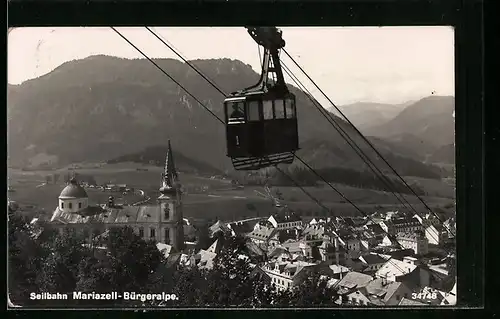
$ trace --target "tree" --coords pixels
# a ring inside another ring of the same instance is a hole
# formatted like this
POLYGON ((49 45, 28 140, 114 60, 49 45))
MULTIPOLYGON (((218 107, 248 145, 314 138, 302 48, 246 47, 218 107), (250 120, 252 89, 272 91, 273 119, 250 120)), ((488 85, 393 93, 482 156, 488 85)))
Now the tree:
MULTIPOLYGON (((74 292, 78 281, 79 269, 79 264, 81 260, 88 258, 91 254, 91 250, 87 247, 83 245, 84 241, 72 231, 68 231, 55 237, 52 243, 49 244, 50 252, 41 267, 39 275, 37 279, 40 291, 52 292, 69 293, 74 292)), ((51 300, 47 301, 54 305, 61 304, 67 304, 66 300, 61 301, 57 300, 51 300)))
POLYGON ((28 305, 34 302, 29 299, 29 293, 38 291, 37 284, 37 276, 45 257, 48 253, 40 243, 32 236, 33 231, 28 218, 20 215, 9 214, 8 227, 8 237, 9 241, 8 252, 8 291, 11 301, 15 304, 22 305, 28 305))
POLYGON ((332 307, 336 306, 334 301, 339 297, 334 290, 328 287, 327 280, 321 279, 320 274, 310 272, 305 280, 299 285, 288 291, 280 292, 277 295, 275 304, 279 306, 287 306, 302 307, 319 306, 332 307))
POLYGON ((208 224, 204 224, 202 225, 198 225, 196 228, 196 239, 197 237, 195 250, 198 251, 201 249, 207 249, 212 243, 212 241, 209 235, 209 228, 208 224))
POLYGON ((143 291, 149 279, 150 274, 155 271, 164 258, 160 251, 158 250, 154 241, 145 241, 134 232, 132 228, 128 227, 118 227, 116 228, 111 228, 105 241, 108 252, 108 261, 116 272, 115 282, 113 283, 116 291, 143 291))
POLYGON ((258 283, 258 276, 252 276, 252 270, 249 260, 241 257, 242 253, 246 250, 245 239, 229 237, 224 239, 224 247, 215 258, 213 269, 208 272, 207 277, 207 286, 205 289, 204 304, 222 307, 229 307, 233 306, 246 307, 258 306, 259 301, 263 301, 267 300, 266 294, 260 295, 263 291, 257 290, 261 287, 258 283))

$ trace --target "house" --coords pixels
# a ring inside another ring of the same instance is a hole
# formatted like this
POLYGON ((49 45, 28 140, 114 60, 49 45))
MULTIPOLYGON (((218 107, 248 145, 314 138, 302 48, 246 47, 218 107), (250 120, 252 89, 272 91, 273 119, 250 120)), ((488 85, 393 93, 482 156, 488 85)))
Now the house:
POLYGON ((336 246, 330 242, 325 240, 322 244, 317 247, 319 255, 319 258, 322 262, 340 264, 344 264, 346 260, 347 256, 347 252, 346 252, 345 248, 340 245, 336 246))
POLYGON ((414 251, 411 249, 398 249, 390 247, 378 247, 372 251, 375 252, 379 255, 381 255, 381 257, 389 259, 389 258, 393 258, 401 260, 406 257, 410 257, 414 256, 414 251))
POLYGON ((312 258, 312 247, 307 243, 303 241, 299 241, 289 240, 281 244, 282 249, 283 248, 290 253, 302 256, 308 259, 312 258))
POLYGON ((412 249, 416 255, 424 255, 428 254, 428 240, 425 235, 423 231, 417 231, 413 233, 405 232, 407 233, 398 233, 396 237, 397 241, 403 248, 408 249, 412 249))
POLYGON ((190 265, 194 265, 201 269, 212 269, 214 265, 214 260, 217 255, 216 253, 205 250, 200 250, 198 253, 191 257, 190 264, 190 265))
POLYGON ((391 239, 389 235, 384 236, 384 237, 379 245, 381 247, 397 246, 397 242, 396 241, 391 239))
POLYGON ((223 238, 219 238, 215 240, 215 241, 210 247, 206 249, 206 251, 217 254, 221 251, 224 245, 224 240, 223 238))
POLYGON ((303 239, 309 243, 314 243, 319 242, 319 243, 323 241, 325 233, 325 225, 314 223, 316 224, 309 225, 305 227, 302 231, 302 235, 303 239))
POLYGON ((376 254, 366 254, 361 256, 357 259, 359 260, 363 263, 364 267, 363 271, 364 273, 368 272, 372 272, 374 273, 382 267, 387 261, 388 260, 376 254))
POLYGON ((300 231, 297 229, 292 229, 289 228, 285 229, 278 229, 277 232, 278 239, 280 243, 283 243, 290 240, 294 240, 295 241, 299 239, 300 235, 300 231))
POLYGON ((403 282, 409 289, 418 289, 429 285, 430 281, 430 272, 421 265, 419 264, 418 260, 412 257, 405 257, 401 260, 390 258, 375 274, 375 278, 383 278, 393 282, 403 282))
POLYGON ((441 245, 445 243, 447 241, 448 237, 448 233, 444 227, 438 224, 434 225, 433 226, 432 224, 425 228, 425 234, 429 244, 436 245, 441 245))
POLYGON ((246 235, 247 239, 248 238, 257 244, 259 244, 261 248, 268 249, 268 247, 273 247, 279 244, 278 233, 277 229, 273 227, 265 226, 257 226, 257 224, 253 231, 246 235))
POLYGON ((394 212, 390 211, 385 213, 385 220, 388 221, 394 218, 395 218, 400 215, 398 211, 394 212))
POLYGON ((340 280, 347 274, 350 272, 349 268, 343 266, 338 264, 331 264, 326 267, 322 267, 321 270, 322 274, 328 277, 329 278, 340 280))
POLYGON ((343 303, 347 305, 354 305, 363 306, 371 305, 370 299, 363 293, 360 288, 360 290, 356 290, 346 295, 346 296, 343 303))
POLYGON ((281 246, 277 246, 272 249, 267 255, 268 260, 288 260, 297 259, 300 255, 296 253, 292 253, 285 248, 281 246))
POLYGON ((380 224, 368 224, 370 225, 365 225, 364 228, 368 230, 376 239, 381 240, 385 237, 386 233, 380 224))
POLYGON ((345 243, 345 247, 349 255, 352 256, 356 255, 357 253, 361 252, 361 243, 360 239, 356 237, 356 235, 350 233, 344 236, 340 236, 345 243))
MULTIPOLYGON (((391 220, 383 222, 387 228, 388 233, 393 235, 401 232, 404 233, 412 233, 419 230, 423 230, 423 226, 418 219, 412 217, 412 218, 401 217, 399 218, 392 218, 391 220)), ((379 226, 383 227, 382 225, 379 226)))
POLYGON ((157 243, 156 245, 158 250, 163 254, 165 258, 168 258, 169 255, 175 251, 175 249, 173 250, 171 245, 166 244, 162 243, 157 243))
POLYGON ((211 226, 210 226, 208 231, 209 233, 210 238, 212 238, 222 236, 226 236, 231 235, 232 231, 228 226, 227 224, 222 222, 219 219, 218 221, 211 226))
POLYGON ((366 286, 369 282, 373 280, 373 277, 368 275, 357 272, 349 272, 339 281, 338 281, 334 287, 339 295, 342 302, 348 302, 348 295, 366 286))
POLYGON ((227 227, 231 230, 232 234, 232 236, 244 236, 252 231, 255 225, 251 225, 256 222, 254 220, 253 223, 250 219, 245 221, 238 221, 230 223, 227 224, 227 227))
POLYGON ((391 282, 383 278, 378 278, 371 281, 364 287, 359 290, 357 294, 347 296, 350 297, 352 302, 365 305, 386 306, 398 305, 403 297, 410 297, 412 292, 403 282, 391 282), (364 298, 360 298, 361 295, 364 298))
POLYGON ((302 226, 302 220, 299 215, 298 215, 293 212, 288 211, 287 209, 282 209, 279 213, 271 215, 268 220, 273 226, 274 228, 279 229, 286 229, 300 227, 302 226))
POLYGON ((278 289, 282 290, 286 290, 299 285, 313 272, 317 269, 317 265, 315 264, 302 261, 272 261, 266 263, 260 267, 265 274, 271 278, 271 283, 275 285, 278 289))

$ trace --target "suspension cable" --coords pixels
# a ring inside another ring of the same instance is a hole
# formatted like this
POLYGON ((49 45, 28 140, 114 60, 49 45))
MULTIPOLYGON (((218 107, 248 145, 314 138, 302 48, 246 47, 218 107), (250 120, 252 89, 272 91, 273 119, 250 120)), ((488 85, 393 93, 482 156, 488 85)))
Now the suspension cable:
MULTIPOLYGON (((282 61, 282 64, 284 70, 291 79, 296 83, 298 87, 304 91, 313 104, 318 110, 327 120, 339 134, 353 149, 375 174, 385 185, 401 204, 405 207, 405 205, 401 199, 403 199, 414 212, 418 215, 416 209, 408 202, 404 196, 400 194, 400 199, 392 189, 390 181, 371 160, 350 137, 332 117, 325 116, 323 112, 327 113, 327 111, 320 105, 315 100, 310 92, 296 77, 282 61)), ((337 190, 320 175, 316 171, 312 170, 313 173, 329 185, 333 190, 337 192, 337 190)), ((427 234, 435 240, 438 241, 434 234, 427 230, 425 230, 427 234)), ((309 167, 306 163, 299 159, 299 160, 309 167)))
POLYGON ((220 123, 224 124, 224 121, 220 118, 207 107, 198 99, 185 88, 177 81, 166 72, 155 62, 148 56, 136 46, 127 38, 121 33, 113 27, 109 27, 114 31, 124 40, 141 54, 150 62, 156 67, 165 75, 182 89, 191 97, 201 106, 204 108, 217 119, 220 123))
POLYGON ((314 81, 293 58, 283 47, 284 52, 301 71, 313 84, 321 93, 331 104, 354 129, 361 137, 375 152, 385 163, 391 170, 420 201, 424 205, 428 211, 432 213, 451 234, 454 235, 452 231, 446 227, 441 219, 425 202, 402 177, 382 155, 374 146, 355 126, 344 114, 321 89, 314 81))
MULTIPOLYGON (((173 52, 186 63, 186 64, 191 65, 191 63, 183 57, 170 45, 165 41, 156 33, 149 28, 149 27, 145 26, 145 28, 173 52)), ((210 79, 200 71, 196 68, 192 67, 192 69, 196 72, 204 79, 216 89, 220 93, 225 96, 227 96, 227 94, 223 91, 210 79)))
MULTIPOLYGON (((148 56, 117 30, 113 27, 109 27, 114 31, 123 39, 146 58, 150 62, 156 67, 164 74, 181 88, 188 94, 192 97, 203 107, 208 111, 224 125, 226 124, 215 114, 207 107, 195 97, 185 88, 178 82, 174 79, 148 56)), ((275 165, 276 169, 287 177, 308 196, 320 206, 328 211, 331 211, 329 209, 297 183, 293 178, 280 169, 275 165)), ((394 244, 395 242, 401 249, 405 249, 397 240, 394 236, 385 231, 384 231, 394 244)), ((388 261, 401 271, 404 275, 405 272, 396 264, 395 264, 389 259, 388 261)), ((358 208, 361 213, 366 217, 370 218, 373 223, 373 219, 365 213, 360 209, 358 208)), ((195 68, 189 62, 185 62, 193 68, 195 68)), ((304 161, 295 155, 302 162, 304 161)), ((309 166, 311 170, 315 171, 314 170, 309 166)))
MULTIPOLYGON (((399 196, 395 192, 390 184, 390 181, 380 170, 373 162, 352 139, 338 123, 336 123, 334 119, 326 117, 324 113, 328 112, 320 105, 316 101, 312 96, 311 92, 304 86, 288 68, 283 62, 282 65, 284 70, 297 85, 300 89, 307 93, 306 95, 311 101, 316 108, 327 120, 332 126, 339 134, 374 173, 377 178, 378 176, 387 188, 405 208, 405 203, 403 203, 399 196)), ((404 197, 404 195, 399 194, 406 202, 407 205, 416 213, 418 212, 414 209, 411 205, 404 197)))
MULTIPOLYGON (((144 27, 151 33, 178 56, 187 64, 215 88, 220 93, 225 96, 226 96, 224 92, 214 83, 214 81, 209 80, 208 76, 205 75, 200 71, 190 62, 185 58, 180 55, 176 50, 174 50, 172 45, 167 44, 167 41, 163 39, 148 27, 144 27)), ((339 191, 332 185, 330 183, 326 182, 333 190, 352 205, 356 208, 355 209, 364 214, 353 202, 349 200, 339 191)), ((327 181, 310 166, 305 163, 299 156, 295 155, 299 160, 307 166, 310 170, 314 172, 315 175, 319 177, 323 180, 327 181)), ((296 184, 297 187, 301 188, 301 190, 307 194, 307 193, 300 185, 296 184)), ((317 202, 317 200, 313 196, 309 194, 307 195, 317 202)), ((327 210, 331 210, 321 204, 320 205, 321 207, 327 210)), ((284 173, 284 172, 276 166, 274 167, 284 173)), ((259 54, 260 56, 260 49, 259 54)))

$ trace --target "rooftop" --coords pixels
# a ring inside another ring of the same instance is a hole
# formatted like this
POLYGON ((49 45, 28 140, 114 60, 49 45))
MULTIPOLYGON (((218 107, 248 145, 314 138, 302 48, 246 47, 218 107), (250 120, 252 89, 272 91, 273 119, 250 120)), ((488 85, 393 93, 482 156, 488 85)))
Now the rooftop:
POLYGON ((286 211, 282 211, 282 212, 275 214, 274 214, 270 217, 273 217, 276 221, 277 223, 281 223, 298 222, 303 220, 298 215, 293 212, 286 211))
POLYGON ((421 225, 417 218, 411 217, 412 218, 405 217, 407 218, 399 218, 391 219, 389 223, 396 227, 401 226, 417 225, 421 225))
POLYGON ((385 303, 388 302, 397 290, 402 284, 401 282, 387 282, 387 280, 382 278, 377 278, 372 281, 366 285, 365 289, 368 294, 375 297, 379 299, 385 303))
POLYGON ((316 264, 302 261, 283 261, 279 262, 269 262, 263 265, 263 270, 266 271, 276 272, 276 268, 278 269, 279 273, 287 275, 293 278, 298 274, 305 269, 309 269, 313 268, 317 266, 316 264))
POLYGON ((78 184, 77 180, 73 177, 70 182, 61 192, 59 196, 60 199, 67 199, 84 198, 88 198, 88 195, 84 188, 78 184))
POLYGON ((404 275, 410 273, 415 270, 418 266, 407 263, 403 262, 403 261, 391 258, 375 273, 376 277, 386 278, 394 276, 396 277, 404 275))
MULTIPOLYGON (((64 212, 58 208, 56 208, 51 218, 51 222, 59 222, 65 224, 73 224, 84 223, 91 224, 95 223, 114 224, 145 223, 154 223, 160 221, 162 212, 160 205, 156 205, 152 206, 124 206, 105 209, 99 206, 91 206, 80 213, 68 213, 64 212)), ((191 228, 191 226, 184 225, 186 227, 191 228)))
POLYGON ((337 284, 338 287, 343 288, 351 289, 363 287, 367 285, 372 279, 373 281, 373 277, 368 275, 357 272, 348 272, 337 284))
POLYGON ((276 233, 276 229, 269 227, 262 226, 260 227, 255 229, 247 235, 250 239, 251 238, 262 240, 268 240, 272 238, 275 234, 276 233))
POLYGON ((422 232, 419 232, 417 231, 412 233, 406 232, 401 232, 397 234, 397 239, 415 240, 419 240, 424 238, 424 236, 422 232))
POLYGON ((365 263, 369 265, 384 263, 387 261, 387 260, 376 254, 367 254, 359 257, 360 260, 365 263))

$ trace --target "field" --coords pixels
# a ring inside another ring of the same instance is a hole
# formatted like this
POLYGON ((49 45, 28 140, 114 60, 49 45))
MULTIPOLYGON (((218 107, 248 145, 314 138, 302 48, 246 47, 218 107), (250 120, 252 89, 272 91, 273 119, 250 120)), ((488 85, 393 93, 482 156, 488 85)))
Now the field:
MULTIPOLYGON (((197 220, 230 220, 247 217, 268 216, 274 209, 272 201, 256 193, 265 193, 262 187, 248 186, 241 189, 235 189, 228 180, 197 176, 180 172, 179 177, 185 191, 183 199, 185 217, 197 220)), ((130 194, 112 193, 95 189, 87 189, 91 203, 105 203, 110 195, 114 196, 117 202, 131 204, 149 198, 148 204, 154 204, 161 181, 162 168, 135 164, 123 164, 82 166, 72 171, 85 175, 92 175, 98 184, 109 183, 122 183, 134 188, 137 192, 130 194), (145 197, 141 196, 137 190, 144 191, 145 197)), ((45 176, 56 173, 63 174, 69 171, 65 168, 57 171, 24 171, 13 169, 8 169, 9 186, 15 191, 9 192, 8 197, 22 205, 33 205, 39 210, 50 214, 57 205, 57 198, 65 183, 43 185, 45 181, 45 176)), ((333 185, 349 200, 366 213, 401 209, 401 205, 391 193, 354 188, 343 185, 333 185)), ((439 208, 447 213, 451 214, 454 208, 454 185, 439 182, 419 179, 410 182, 416 182, 430 194, 440 195, 437 197, 422 197, 432 209, 439 208)), ((359 213, 356 209, 327 185, 320 185, 316 187, 305 187, 306 191, 327 207, 331 209, 334 215, 354 215, 359 213)), ((274 194, 278 189, 282 194, 282 203, 306 216, 324 216, 320 207, 298 188, 291 187, 272 188, 274 194)), ((415 209, 425 212, 425 208, 418 199, 412 196, 405 196, 415 209)))

